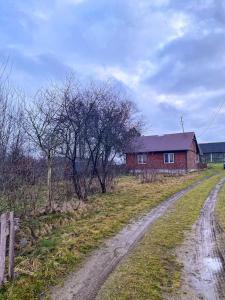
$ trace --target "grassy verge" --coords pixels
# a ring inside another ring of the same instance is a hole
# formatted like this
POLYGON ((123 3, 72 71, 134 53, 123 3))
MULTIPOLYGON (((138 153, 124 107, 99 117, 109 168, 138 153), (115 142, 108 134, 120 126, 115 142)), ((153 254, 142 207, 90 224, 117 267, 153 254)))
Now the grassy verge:
POLYGON ((215 210, 216 218, 221 228, 225 231, 225 187, 224 185, 219 194, 219 195, 215 210))
POLYGON ((181 285, 181 273, 182 267, 176 260, 175 250, 184 240, 186 231, 191 229, 198 217, 202 206, 210 191, 222 176, 221 174, 209 179, 183 197, 180 201, 176 203, 170 211, 163 217, 158 220, 152 227, 141 242, 136 248, 124 261, 108 279, 99 294, 98 300, 113 299, 133 299, 137 300, 142 299, 149 299, 154 300, 163 299, 163 295, 174 292, 181 285))
MULTIPOLYGON (((100 245, 105 238, 118 232, 132 218, 144 213, 154 207, 170 195, 186 187, 190 184, 206 175, 210 175, 216 172, 213 168, 204 172, 191 174, 175 178, 167 178, 162 182, 158 182, 150 184, 140 184, 133 178, 122 178, 118 187, 114 192, 103 195, 97 195, 93 197, 85 209, 82 209, 73 214, 67 215, 52 215, 46 216, 33 220, 38 238, 36 243, 26 246, 16 258, 16 270, 19 275, 17 280, 11 283, 6 284, 4 288, 0 292, 0 299, 24 299, 22 300, 38 299, 41 292, 45 290, 51 285, 58 283, 68 273, 78 267, 81 261, 94 249, 100 245)), ((24 224, 24 230, 26 230, 26 224, 24 224)))
POLYGON ((224 260, 225 258, 225 184, 220 191, 218 199, 216 205, 215 210, 215 214, 218 227, 216 228, 220 230, 217 230, 216 232, 217 236, 217 245, 224 260))

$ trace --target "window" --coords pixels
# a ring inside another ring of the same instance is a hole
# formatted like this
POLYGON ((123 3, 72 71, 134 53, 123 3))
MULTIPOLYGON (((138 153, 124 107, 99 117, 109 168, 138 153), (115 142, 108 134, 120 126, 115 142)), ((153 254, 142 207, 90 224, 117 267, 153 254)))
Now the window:
POLYGON ((137 156, 137 160, 138 164, 146 164, 147 162, 147 154, 138 154, 137 156))
POLYGON ((175 161, 174 157, 174 153, 164 153, 164 163, 167 164, 174 163, 175 161))

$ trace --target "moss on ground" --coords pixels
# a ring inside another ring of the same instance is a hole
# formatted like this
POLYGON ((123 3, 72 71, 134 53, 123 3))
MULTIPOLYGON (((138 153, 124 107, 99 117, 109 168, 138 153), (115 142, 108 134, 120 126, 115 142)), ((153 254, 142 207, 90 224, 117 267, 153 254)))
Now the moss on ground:
MULTIPOLYGON (((217 170, 211 169, 205 172, 189 174, 185 176, 165 178, 164 182, 157 182, 149 184, 141 184, 131 177, 122 178, 118 186, 114 192, 103 195, 97 195, 91 199, 86 208, 69 215, 54 215, 44 216, 37 219, 33 220, 38 235, 37 242, 33 245, 28 246, 20 252, 16 259, 16 271, 19 276, 14 282, 6 284, 4 288, 0 292, 0 299, 23 300, 39 299, 40 294, 50 286, 58 283, 71 271, 77 268, 84 258, 94 249, 101 245, 104 239, 118 232, 130 219, 138 216, 149 210, 174 193, 186 187, 195 181, 205 176, 214 174, 217 170), (50 231, 45 228, 47 225, 50 231)), ((160 272, 155 274, 156 277, 161 276, 161 272, 166 272, 163 268, 160 272)), ((26 224, 24 224, 24 231, 26 231, 26 224)))
MULTIPOLYGON (((109 278, 106 282, 99 294, 97 300, 123 300, 127 299, 144 300, 149 299, 154 300, 163 299, 163 295, 173 293, 181 286, 181 276, 182 266, 177 262, 175 252, 176 248, 184 242, 185 234, 190 229, 197 219, 201 209, 210 191, 224 174, 217 175, 207 180, 184 196, 167 213, 154 224, 141 242, 134 250, 121 264, 109 278)), ((223 212, 225 217, 225 208, 223 212)))

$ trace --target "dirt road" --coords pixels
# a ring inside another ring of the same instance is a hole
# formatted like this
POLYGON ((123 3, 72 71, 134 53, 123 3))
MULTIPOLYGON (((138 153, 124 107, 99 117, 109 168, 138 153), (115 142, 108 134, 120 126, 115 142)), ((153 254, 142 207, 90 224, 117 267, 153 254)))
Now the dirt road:
POLYGON ((163 202, 140 219, 127 226, 118 234, 114 237, 106 241, 104 247, 94 252, 84 263, 80 270, 70 275, 66 280, 63 287, 56 287, 51 290, 51 299, 64 300, 74 299, 85 300, 94 299, 99 289, 107 278, 110 273, 111 273, 121 260, 144 235, 145 233, 154 222, 166 212, 169 207, 186 193, 202 182, 200 181, 177 193, 163 202))
POLYGON ((214 210, 219 190, 225 182, 225 178, 223 178, 212 191, 206 201, 199 218, 192 231, 188 236, 185 242, 178 251, 178 256, 181 262, 184 266, 183 275, 183 285, 178 296, 170 298, 171 299, 191 300, 198 299, 210 300, 225 299, 225 263, 218 246, 218 232, 214 215, 214 210))

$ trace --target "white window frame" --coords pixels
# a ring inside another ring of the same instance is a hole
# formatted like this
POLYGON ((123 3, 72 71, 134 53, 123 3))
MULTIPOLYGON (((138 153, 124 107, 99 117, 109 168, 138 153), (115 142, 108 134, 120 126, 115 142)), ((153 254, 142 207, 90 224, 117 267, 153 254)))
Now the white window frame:
POLYGON ((175 162, 175 154, 173 153, 164 153, 164 164, 174 164, 175 162), (166 160, 166 155, 168 159, 168 161, 166 161, 166 160))
POLYGON ((147 154, 145 153, 141 153, 143 154, 137 154, 137 163, 140 164, 147 164, 147 154))

